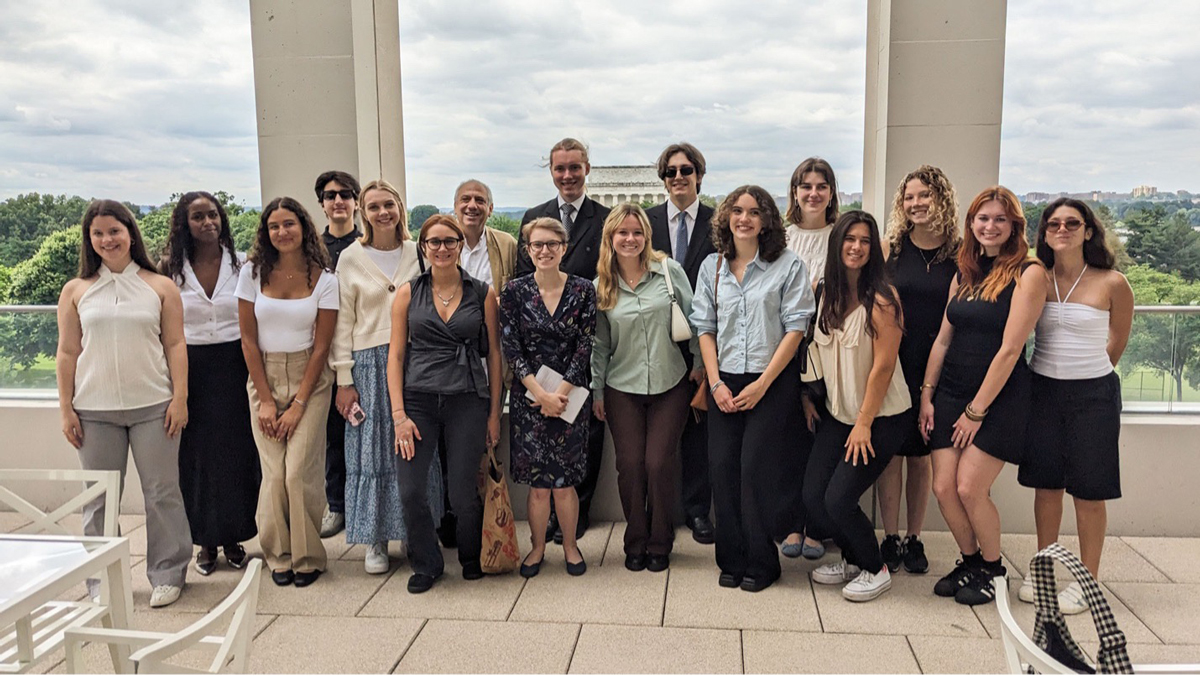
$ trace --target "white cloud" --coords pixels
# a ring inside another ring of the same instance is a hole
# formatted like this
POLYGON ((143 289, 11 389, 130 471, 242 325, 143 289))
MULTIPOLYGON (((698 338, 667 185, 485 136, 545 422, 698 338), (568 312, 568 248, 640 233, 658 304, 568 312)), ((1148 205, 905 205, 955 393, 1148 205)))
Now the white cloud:
MULTIPOLYGON (((705 192, 720 193, 750 181, 781 193, 793 166, 810 154, 831 160, 844 190, 858 189, 861 179, 866 3, 825 0, 797 3, 774 0, 749 6, 711 0, 657 3, 618 0, 541 3, 522 1, 401 0, 408 191, 412 201, 448 205, 454 186, 467 175, 490 182, 500 205, 529 205, 548 198, 553 190, 541 163, 550 144, 566 135, 590 142, 594 164, 650 163, 665 144, 682 138, 699 145, 709 160, 705 192)), ((192 188, 223 189, 253 204, 258 201, 257 147, 248 6, 245 0, 78 0, 71 2, 26 3, 6 8, 0 36, 0 198, 27 191, 113 196, 142 203, 162 202, 173 192, 192 188)), ((1200 136, 1199 3, 1183 0, 1144 3, 1110 0, 1025 0, 1009 3, 1001 179, 1017 190, 1125 189, 1141 183, 1200 191, 1200 164, 1193 158, 1200 136)))

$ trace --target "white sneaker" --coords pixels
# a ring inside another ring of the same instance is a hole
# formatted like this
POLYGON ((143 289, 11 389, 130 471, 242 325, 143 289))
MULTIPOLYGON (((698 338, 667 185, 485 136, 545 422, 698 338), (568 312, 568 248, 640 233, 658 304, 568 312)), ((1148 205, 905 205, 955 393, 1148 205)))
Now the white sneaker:
POLYGON ((1081 613, 1089 609, 1089 607, 1081 587, 1077 582, 1071 582, 1063 591, 1058 594, 1058 603, 1063 614, 1068 615, 1073 615, 1081 613))
POLYGON ((388 543, 385 541, 369 545, 365 557, 365 571, 369 574, 382 574, 387 573, 390 567, 390 562, 388 556, 388 543))
POLYGON ((1035 588, 1030 577, 1027 575, 1023 580, 1018 592, 1018 599, 1023 602, 1031 604, 1035 602, 1035 588))
POLYGON ((889 589, 891 585, 891 575, 886 565, 877 574, 863 569, 857 576, 842 589, 843 598, 855 602, 865 602, 875 599, 889 589))
POLYGON ((321 538, 326 538, 331 537, 341 531, 344 527, 345 521, 344 514, 329 511, 327 507, 321 521, 319 533, 321 538))
POLYGON ((182 588, 178 586, 168 585, 160 585, 154 587, 150 598, 150 607, 155 608, 164 607, 172 604, 178 600, 180 596, 182 588))
POLYGON ((811 576, 813 581, 819 584, 832 585, 844 584, 858 577, 861 571, 859 567, 849 563, 843 558, 836 562, 825 564, 812 571, 811 576))

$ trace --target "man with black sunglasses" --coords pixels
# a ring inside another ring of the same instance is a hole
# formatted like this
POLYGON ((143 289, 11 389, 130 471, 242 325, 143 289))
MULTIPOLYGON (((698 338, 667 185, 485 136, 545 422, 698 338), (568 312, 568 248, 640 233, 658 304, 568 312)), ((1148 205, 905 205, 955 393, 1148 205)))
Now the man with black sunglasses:
MULTIPOLYGON (((352 243, 362 236, 354 221, 360 187, 358 181, 348 172, 333 170, 322 173, 316 180, 314 188, 316 195, 327 218, 327 225, 322 235, 322 240, 330 256, 332 265, 335 270, 341 253, 352 243)), ((325 487, 328 505, 320 525, 320 536, 324 538, 333 536, 345 528, 344 504, 346 473, 344 442, 345 420, 336 408, 336 384, 327 417, 326 462, 325 487)))
MULTIPOLYGON (((586 177, 590 170, 587 147, 575 138, 565 138, 553 146, 550 153, 549 169, 559 195, 549 201, 527 210, 522 219, 522 226, 539 217, 549 217, 562 222, 568 233, 568 245, 560 264, 561 271, 590 280, 595 280, 603 226, 610 209, 586 196, 586 177)), ((580 500, 577 537, 581 537, 590 525, 589 512, 598 482, 604 442, 604 424, 593 416, 590 421, 588 446, 587 471, 581 484, 576 487, 580 500)), ((533 273, 534 267, 523 236, 518 241, 515 277, 533 273)), ((547 538, 561 545, 563 538, 553 511, 547 529, 547 538)))
MULTIPOLYGON (((706 168, 705 159, 696 147, 686 142, 669 145, 660 155, 657 162, 658 177, 663 180, 669 198, 667 202, 648 209, 646 213, 652 228, 652 247, 673 258, 682 265, 694 289, 701 264, 708 255, 715 252, 710 233, 710 221, 715 210, 699 201, 699 190, 706 168)), ((711 508, 711 486, 709 477, 707 423, 704 413, 688 415, 681 441, 681 493, 686 523, 698 543, 711 544, 714 540, 714 528, 709 516, 711 508)), ((681 350, 693 381, 698 383, 704 380, 703 364, 693 364, 693 357, 686 343, 681 343, 681 350)))

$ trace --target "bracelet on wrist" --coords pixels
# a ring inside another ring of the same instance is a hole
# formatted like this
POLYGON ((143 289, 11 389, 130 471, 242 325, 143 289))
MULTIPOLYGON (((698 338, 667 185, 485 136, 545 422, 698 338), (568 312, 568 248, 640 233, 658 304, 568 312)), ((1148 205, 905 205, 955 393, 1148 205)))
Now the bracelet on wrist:
POLYGON ((409 420, 408 416, 401 414, 401 416, 397 418, 398 417, 393 416, 394 425, 398 425, 404 422, 409 420))
POLYGON ((923 391, 927 389, 932 390, 936 390, 937 384, 925 383, 921 385, 920 390, 923 391))
POLYGON ((970 421, 978 422, 983 421, 989 411, 985 409, 983 412, 978 412, 974 410, 970 403, 965 406, 964 414, 970 421))
POLYGON ((299 397, 293 397, 292 403, 300 405, 302 409, 307 409, 307 402, 299 397))
POLYGON ((710 386, 710 393, 715 394, 715 391, 720 387, 724 385, 723 380, 719 380, 710 386))

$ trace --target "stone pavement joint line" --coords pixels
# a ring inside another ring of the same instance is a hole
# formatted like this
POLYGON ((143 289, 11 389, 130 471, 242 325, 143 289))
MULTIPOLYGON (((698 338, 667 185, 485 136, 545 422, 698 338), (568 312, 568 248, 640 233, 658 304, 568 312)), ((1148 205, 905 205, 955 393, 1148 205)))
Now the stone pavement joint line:
MULTIPOLYGON (((590 570, 580 579, 566 575, 561 547, 549 545, 541 573, 528 581, 514 574, 464 582, 455 550, 445 550, 446 572, 429 593, 411 596, 405 589, 409 571, 398 542, 391 545, 392 568, 387 575, 367 575, 362 568, 363 547, 346 545, 343 534, 325 541, 330 558, 327 574, 306 590, 262 583, 250 670, 257 673, 451 673, 474 672, 543 673, 948 673, 992 673, 1004 670, 998 619, 993 605, 968 608, 931 594, 932 583, 951 569, 959 552, 948 532, 924 533, 931 568, 927 575, 895 574, 891 591, 869 604, 845 602, 838 588, 811 584, 807 573, 838 555, 836 548, 821 561, 782 559, 783 578, 757 595, 718 587, 712 547, 695 543, 686 529, 680 528, 668 572, 628 572, 623 566, 624 523, 595 524, 579 543, 590 570)), ((1134 663, 1200 663, 1200 576, 1194 563, 1200 556, 1200 538, 1110 537, 1106 542, 1100 580, 1129 643, 1134 663)), ((177 631, 213 608, 233 589, 242 574, 223 563, 207 578, 190 571, 181 601, 163 610, 148 609, 150 589, 145 577, 145 529, 143 516, 121 516, 122 531, 132 541, 134 627, 177 631)), ((1037 540, 1031 535, 1003 535, 1002 546, 1013 600, 1037 540)), ((1087 613, 1068 618, 1073 637, 1092 652, 1098 640, 1087 613)), ((111 674, 107 650, 91 645, 84 652, 89 670, 111 674)), ((1032 605, 1014 602, 1016 618, 1028 629, 1034 616, 1032 605)), ((38 673, 66 671, 61 655, 40 663, 38 673)), ((18 532, 24 523, 0 514, 0 530, 18 532)), ((528 550, 529 525, 518 524, 519 543, 528 550)), ((198 653, 179 663, 184 666, 203 666, 198 653)), ((78 600, 86 594, 82 585, 64 596, 78 600)), ((246 550, 258 556, 258 541, 250 541, 246 550)), ((1065 547, 1078 548, 1074 537, 1063 537, 1065 547)))

